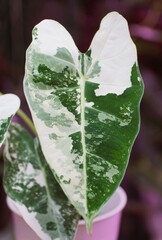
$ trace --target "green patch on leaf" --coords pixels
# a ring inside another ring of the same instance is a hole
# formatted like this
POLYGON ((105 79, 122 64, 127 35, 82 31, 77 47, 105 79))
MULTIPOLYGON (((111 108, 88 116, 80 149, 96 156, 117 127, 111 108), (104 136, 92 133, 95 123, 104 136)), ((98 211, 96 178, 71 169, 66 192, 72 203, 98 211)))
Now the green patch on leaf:
POLYGON ((38 38, 38 29, 35 27, 32 31, 32 35, 35 40, 39 39, 38 38))
POLYGON ((73 64, 74 64, 74 61, 70 52, 65 48, 59 48, 58 47, 57 52, 55 56, 56 57, 59 59, 61 59, 67 62, 69 62, 73 64))
POLYGON ((76 81, 77 77, 78 77, 76 72, 74 76, 74 74, 75 73, 71 72, 68 66, 65 67, 62 72, 56 72, 50 69, 44 64, 40 64, 38 67, 38 74, 34 74, 34 71, 33 74, 33 81, 36 83, 42 83, 46 85, 53 86, 54 88, 55 89, 60 88, 75 87, 77 86, 76 81))
POLYGON ((1 119, 0 122, 0 144, 3 142, 5 134, 6 134, 8 127, 12 118, 12 116, 9 117, 9 118, 5 120, 1 119))

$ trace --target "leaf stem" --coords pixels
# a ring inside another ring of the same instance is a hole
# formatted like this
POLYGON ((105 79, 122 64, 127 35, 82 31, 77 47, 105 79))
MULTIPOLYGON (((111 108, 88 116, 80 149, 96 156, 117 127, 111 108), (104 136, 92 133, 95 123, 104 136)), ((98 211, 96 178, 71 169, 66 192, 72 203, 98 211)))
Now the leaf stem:
POLYGON ((29 117, 20 109, 17 111, 17 114, 24 122, 29 128, 33 133, 35 135, 37 135, 37 133, 33 123, 29 117))

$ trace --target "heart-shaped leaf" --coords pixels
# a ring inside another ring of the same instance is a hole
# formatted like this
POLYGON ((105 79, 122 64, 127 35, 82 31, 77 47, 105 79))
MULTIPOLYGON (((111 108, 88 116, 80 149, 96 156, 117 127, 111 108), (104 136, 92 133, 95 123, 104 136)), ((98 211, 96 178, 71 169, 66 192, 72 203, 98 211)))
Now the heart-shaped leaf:
POLYGON ((43 152, 47 161, 54 172, 61 186, 66 194, 78 211, 86 221, 88 229, 91 229, 91 224, 94 217, 102 206, 110 197, 122 180, 128 161, 132 146, 139 129, 139 106, 143 90, 143 85, 137 62, 136 48, 130 37, 127 22, 122 16, 115 12, 111 12, 101 22, 100 28, 94 37, 88 51, 84 54, 79 52, 70 34, 57 22, 50 20, 44 20, 33 29, 33 40, 27 52, 26 69, 24 84, 25 93, 39 137, 43 152))
POLYGON ((4 170, 4 187, 7 193, 14 202, 27 224, 35 231, 42 240, 72 240, 74 236, 77 227, 78 221, 80 217, 63 192, 61 188, 55 179, 42 154, 41 149, 37 140, 33 141, 32 137, 28 134, 24 128, 17 124, 12 124, 9 129, 6 141, 4 152, 5 167, 4 170))
POLYGON ((0 148, 3 143, 5 139, 8 128, 13 116, 14 116, 17 110, 19 109, 20 105, 20 101, 18 97, 16 95, 12 94, 6 94, 4 95, 0 95, 0 148))

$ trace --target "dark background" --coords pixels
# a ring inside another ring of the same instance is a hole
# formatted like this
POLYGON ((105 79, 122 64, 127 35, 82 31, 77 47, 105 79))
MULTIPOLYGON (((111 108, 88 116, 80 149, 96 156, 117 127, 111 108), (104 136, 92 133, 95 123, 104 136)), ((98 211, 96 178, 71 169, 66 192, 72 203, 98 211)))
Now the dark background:
MULTIPOLYGON (((22 109, 29 114, 22 90, 22 84, 24 72, 25 51, 31 41, 31 33, 32 29, 37 23, 46 18, 56 20, 63 24, 73 37, 80 51, 87 51, 94 34, 98 28, 101 20, 108 12, 115 10, 122 14, 128 21, 132 37, 138 49, 138 57, 140 69, 145 83, 145 91, 141 107, 141 130, 133 148, 129 165, 124 179, 122 185, 126 191, 128 196, 128 203, 124 211, 119 240, 162 240, 162 138, 162 0, 91 0, 0 0, 0 91, 4 93, 12 92, 18 95, 22 101, 22 109)), ((1 183, 0 188, 0 230, 3 230, 8 224, 10 220, 10 213, 5 204, 5 196, 1 183)), ((1 156, 0 165, 0 179, 2 179, 3 163, 1 156)))

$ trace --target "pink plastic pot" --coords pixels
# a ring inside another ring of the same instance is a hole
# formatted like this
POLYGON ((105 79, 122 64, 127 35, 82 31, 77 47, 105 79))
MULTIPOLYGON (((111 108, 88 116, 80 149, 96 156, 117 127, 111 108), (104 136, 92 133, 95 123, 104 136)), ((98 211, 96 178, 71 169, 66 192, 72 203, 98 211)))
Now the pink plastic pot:
MULTIPOLYGON (((120 224, 121 217, 122 211, 126 204, 127 200, 126 194, 124 190, 120 187, 119 187, 115 193, 113 195, 108 202, 102 209, 100 213, 95 219, 93 225, 93 233, 91 237, 87 233, 84 221, 80 219, 75 239, 76 240, 116 240, 118 239, 120 224)), ((22 218, 19 213, 11 199, 7 198, 7 202, 10 209, 12 210, 13 214, 13 218, 14 230, 15 240, 41 240, 26 223, 22 218)))

